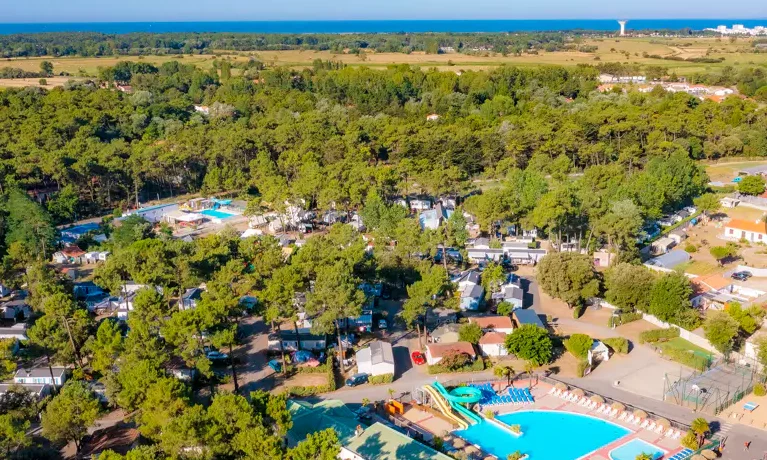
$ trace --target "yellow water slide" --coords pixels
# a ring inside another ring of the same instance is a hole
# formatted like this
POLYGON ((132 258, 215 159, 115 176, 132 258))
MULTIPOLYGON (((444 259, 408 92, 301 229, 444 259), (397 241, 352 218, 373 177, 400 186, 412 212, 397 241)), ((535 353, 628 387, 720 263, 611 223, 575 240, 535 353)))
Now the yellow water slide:
POLYGON ((465 429, 469 426, 467 422, 455 414, 449 404, 434 388, 429 385, 423 387, 424 391, 426 391, 437 405, 438 409, 447 417, 458 425, 461 429, 465 429))

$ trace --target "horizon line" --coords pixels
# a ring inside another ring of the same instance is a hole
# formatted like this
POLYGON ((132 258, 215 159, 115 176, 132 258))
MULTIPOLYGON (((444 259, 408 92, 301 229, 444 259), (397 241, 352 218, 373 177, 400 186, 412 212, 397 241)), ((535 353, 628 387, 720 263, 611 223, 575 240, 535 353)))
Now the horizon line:
POLYGON ((767 16, 755 18, 733 17, 668 17, 646 18, 605 17, 583 18, 502 18, 454 19, 438 18, 434 19, 422 18, 398 19, 271 19, 249 20, 232 19, 210 20, 196 20, 192 19, 182 20, 138 20, 124 21, 108 20, 86 21, 61 21, 39 22, 28 21, 12 22, 0 22, 0 25, 41 24, 130 24, 153 23, 246 23, 250 22, 259 23, 300 22, 312 23, 327 22, 410 22, 422 21, 443 22, 461 22, 484 21, 492 22, 509 21, 612 21, 624 20, 630 22, 635 21, 689 20, 693 21, 704 20, 716 20, 729 21, 733 20, 752 21, 767 20, 767 16))

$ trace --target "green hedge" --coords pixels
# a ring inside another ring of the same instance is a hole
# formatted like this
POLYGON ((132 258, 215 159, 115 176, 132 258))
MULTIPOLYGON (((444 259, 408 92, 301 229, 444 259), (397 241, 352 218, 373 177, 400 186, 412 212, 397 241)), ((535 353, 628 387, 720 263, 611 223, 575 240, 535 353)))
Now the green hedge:
POLYGON ((586 305, 579 305, 573 308, 573 310, 572 315, 574 319, 578 319, 582 316, 586 309, 586 305))
POLYGON ((298 369, 313 369, 305 373, 326 373, 327 380, 327 384, 323 385, 302 387, 300 386, 293 386, 288 388, 288 393, 295 396, 310 396, 335 391, 337 388, 337 382, 335 376, 335 371, 331 360, 329 359, 325 365, 318 366, 314 368, 307 367, 299 368, 298 369))
POLYGON ((700 371, 703 371, 707 369, 709 365, 709 358, 692 352, 689 350, 683 350, 668 347, 662 349, 662 355, 669 359, 673 360, 682 364, 700 371))
POLYGON ((639 342, 642 343, 654 343, 660 341, 665 341, 669 340, 673 338, 679 337, 680 332, 678 328, 673 327, 666 329, 656 329, 645 331, 640 333, 639 342))
POLYGON ((627 354, 629 350, 629 342, 627 339, 620 337, 613 338, 606 338, 601 341, 611 348, 617 353, 622 354, 627 354))
POLYGON ((438 363, 433 365, 428 365, 428 370, 429 374, 452 373, 475 372, 481 371, 485 370, 485 364, 483 358, 477 358, 472 364, 456 369, 449 369, 443 366, 438 363))
POLYGON ((638 312, 629 312, 627 313, 623 313, 617 316, 613 315, 608 318, 608 327, 618 326, 622 324, 625 324, 639 320, 643 318, 642 313, 638 312))
POLYGON ((375 385, 393 382, 394 378, 394 374, 390 373, 386 374, 385 374, 374 376, 369 377, 368 382, 371 384, 375 385))
POLYGON ((298 373, 310 374, 317 373, 324 373, 328 372, 328 366, 330 366, 329 360, 326 364, 314 367, 308 366, 295 366, 295 371, 298 373))

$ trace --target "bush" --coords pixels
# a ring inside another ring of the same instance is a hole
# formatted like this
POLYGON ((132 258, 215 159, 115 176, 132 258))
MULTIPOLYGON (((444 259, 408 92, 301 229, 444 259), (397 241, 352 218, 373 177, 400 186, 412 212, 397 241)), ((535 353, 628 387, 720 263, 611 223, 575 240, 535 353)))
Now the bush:
POLYGON ((593 341, 591 337, 585 334, 572 334, 569 338, 564 341, 564 345, 568 352, 577 358, 584 359, 586 358, 593 343, 593 341))
POLYGON ((627 313, 623 313, 617 316, 613 315, 608 320, 608 326, 611 327, 622 325, 642 319, 643 317, 642 313, 638 312, 631 312, 627 313))
POLYGON ((461 353, 450 351, 448 351, 439 362, 444 367, 451 370, 462 368, 470 364, 472 359, 470 355, 466 353, 461 353))
POLYGON ((486 409, 484 412, 484 414, 485 418, 490 419, 492 419, 491 420, 495 418, 495 414, 493 410, 491 409, 486 409))
POLYGON ((449 368, 443 365, 442 366, 442 361, 436 364, 428 366, 428 370, 429 374, 450 373, 473 372, 477 372, 485 370, 485 363, 483 359, 479 358, 472 363, 459 368, 449 368))
POLYGON ((755 396, 763 396, 767 395, 767 388, 766 390, 764 384, 758 383, 754 386, 754 387, 753 391, 755 396))
POLYGON ((688 253, 693 253, 697 252, 697 247, 693 244, 689 243, 685 246, 684 250, 688 253))
POLYGON ((675 328, 671 328, 663 329, 656 329, 645 331, 640 333, 639 342, 642 343, 653 343, 661 341, 666 341, 678 337, 680 332, 678 328, 675 328))
POLYGON ((588 361, 584 360, 580 360, 578 364, 577 371, 577 376, 580 377, 584 377, 586 374, 586 370, 589 369, 589 365, 588 361))
POLYGON ((627 354, 629 351, 629 342, 627 339, 620 337, 616 337, 614 338, 607 338, 602 340, 603 344, 604 343, 612 349, 617 353, 622 354, 627 354))
POLYGON ((394 374, 390 373, 374 376, 370 376, 368 380, 369 384, 375 385, 393 382, 394 378, 394 374))
POLYGON ((308 366, 295 366, 294 368, 297 373, 302 374, 324 373, 328 372, 328 366, 330 366, 329 360, 326 364, 314 367, 308 366))
POLYGON ((699 448, 696 435, 691 431, 689 431, 681 438, 680 443, 681 445, 689 449, 696 450, 699 448))
POLYGON ((573 312, 572 314, 574 319, 578 319, 582 316, 586 309, 586 305, 579 305, 573 308, 573 312))

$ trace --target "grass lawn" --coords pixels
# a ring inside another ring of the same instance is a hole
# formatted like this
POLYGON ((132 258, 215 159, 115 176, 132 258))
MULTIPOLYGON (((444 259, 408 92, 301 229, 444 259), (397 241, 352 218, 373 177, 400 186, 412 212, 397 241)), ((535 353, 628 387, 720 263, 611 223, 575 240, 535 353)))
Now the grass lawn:
MULTIPOLYGON (((756 54, 752 52, 751 39, 740 39, 735 43, 711 38, 667 39, 651 38, 584 39, 582 45, 597 47, 595 52, 564 51, 504 56, 498 53, 486 52, 473 55, 459 53, 427 54, 423 52, 403 53, 383 53, 369 52, 362 55, 311 50, 247 51, 216 50, 214 55, 113 56, 97 57, 55 57, 9 58, 0 62, 0 67, 20 68, 29 71, 38 71, 43 60, 53 62, 55 73, 66 72, 71 75, 93 77, 98 75, 98 68, 112 66, 121 61, 141 61, 157 65, 173 60, 207 69, 211 68, 215 59, 227 59, 239 62, 247 61, 251 57, 257 57, 268 66, 279 65, 297 68, 311 67, 314 60, 318 59, 342 62, 351 66, 364 66, 383 69, 390 65, 407 64, 446 71, 471 70, 485 70, 507 64, 519 66, 561 65, 566 66, 612 62, 646 65, 655 65, 667 68, 669 74, 688 75, 699 72, 715 72, 726 66, 731 66, 737 70, 744 67, 767 66, 767 53, 756 54), (666 58, 673 56, 685 59, 707 56, 725 58, 722 63, 698 63, 645 57, 645 54, 666 58)), ((711 176, 722 178, 731 174, 729 169, 711 176)))
POLYGON ((708 356, 712 354, 712 353, 686 340, 679 337, 677 337, 665 342, 658 343, 659 348, 665 349, 670 348, 682 351, 692 351, 698 354, 708 356))
POLYGON ((702 261, 692 260, 683 264, 679 267, 683 272, 700 276, 704 276, 713 274, 722 271, 723 269, 717 265, 702 261))

